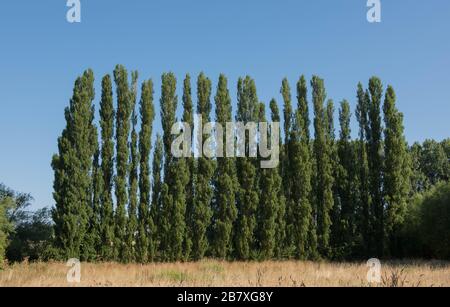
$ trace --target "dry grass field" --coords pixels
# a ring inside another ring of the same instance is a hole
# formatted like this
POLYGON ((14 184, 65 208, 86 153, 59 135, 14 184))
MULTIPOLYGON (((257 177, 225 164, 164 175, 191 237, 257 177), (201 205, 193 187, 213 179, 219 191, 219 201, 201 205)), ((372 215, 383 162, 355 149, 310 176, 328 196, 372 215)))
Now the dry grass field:
POLYGON ((24 263, 11 265, 0 271, 0 286, 49 286, 53 287, 66 286, 211 286, 287 286, 291 287, 314 286, 382 286, 387 287, 398 286, 429 287, 450 286, 450 263, 442 262, 390 262, 382 265, 382 281, 378 284, 368 284, 366 277, 368 270, 365 263, 333 263, 288 261, 284 262, 224 262, 209 260, 195 263, 160 263, 144 265, 131 264, 127 265, 114 263, 93 264, 81 263, 81 282, 77 284, 68 284, 66 276, 69 268, 63 263, 24 263))

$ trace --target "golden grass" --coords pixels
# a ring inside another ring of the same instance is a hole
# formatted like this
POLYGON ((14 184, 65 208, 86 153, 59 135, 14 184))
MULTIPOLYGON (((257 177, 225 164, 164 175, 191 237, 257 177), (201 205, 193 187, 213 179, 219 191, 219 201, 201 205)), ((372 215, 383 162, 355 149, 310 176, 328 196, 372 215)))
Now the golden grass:
POLYGON ((382 282, 378 284, 368 284, 366 277, 368 269, 365 263, 338 263, 287 261, 283 262, 270 261, 264 262, 224 262, 212 260, 206 260, 201 262, 191 263, 159 263, 143 265, 133 264, 101 263, 97 264, 81 263, 81 284, 68 284, 66 277, 69 268, 63 263, 25 263, 10 265, 0 272, 0 286, 49 286, 53 287, 66 286, 229 286, 233 287, 242 286, 287 286, 291 287, 310 286, 444 286, 450 286, 450 263, 442 262, 390 262, 382 265, 382 282))

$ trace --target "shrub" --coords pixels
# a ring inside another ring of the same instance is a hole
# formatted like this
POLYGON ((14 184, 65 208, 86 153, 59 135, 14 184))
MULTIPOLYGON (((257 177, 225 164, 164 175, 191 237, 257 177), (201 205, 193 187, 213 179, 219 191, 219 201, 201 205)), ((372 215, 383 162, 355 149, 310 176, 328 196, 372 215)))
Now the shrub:
POLYGON ((404 254, 410 257, 419 257, 443 259, 450 259, 450 182, 438 184, 427 192, 416 195, 409 206, 403 229, 404 254))

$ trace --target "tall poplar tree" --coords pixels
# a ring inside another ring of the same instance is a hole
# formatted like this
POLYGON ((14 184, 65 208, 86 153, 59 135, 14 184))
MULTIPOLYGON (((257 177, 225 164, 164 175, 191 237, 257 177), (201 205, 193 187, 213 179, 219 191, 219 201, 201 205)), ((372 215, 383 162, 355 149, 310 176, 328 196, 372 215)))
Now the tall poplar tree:
POLYGON ((374 231, 374 239, 376 256, 380 257, 383 256, 384 248, 384 214, 382 188, 382 181, 383 161, 382 157, 383 153, 383 142, 382 137, 383 129, 381 125, 381 102, 383 91, 382 81, 376 77, 372 77, 369 81, 369 90, 370 96, 368 108, 369 129, 370 133, 367 133, 369 170, 370 178, 370 189, 372 204, 372 211, 374 231))
POLYGON ((121 261, 125 261, 127 247, 126 243, 127 227, 127 222, 126 207, 128 203, 127 185, 129 169, 129 151, 128 140, 130 132, 130 119, 132 111, 129 92, 128 78, 128 74, 126 70, 122 65, 117 65, 114 71, 114 77, 116 85, 117 97, 116 135, 116 166, 115 189, 116 198, 117 202, 115 216, 115 242, 114 247, 115 259, 121 261))
MULTIPOLYGON (((198 158, 196 179, 195 186, 195 194, 194 199, 192 236, 193 242, 193 258, 196 260, 202 259, 208 247, 207 232, 208 227, 210 226, 212 214, 211 203, 213 194, 212 185, 212 177, 214 173, 214 163, 211 158, 206 158, 203 153, 200 158, 198 158)), ((210 122, 210 114, 212 106, 210 101, 211 89, 211 81, 202 73, 198 76, 197 85, 197 95, 198 99, 197 106, 197 113, 201 115, 203 125, 210 122)), ((211 136, 200 131, 203 135, 202 140, 211 136)))
POLYGON ((334 258, 339 258, 348 257, 354 248, 356 229, 355 225, 357 221, 356 216, 356 205, 358 201, 358 176, 357 169, 354 165, 358 158, 355 148, 351 140, 350 118, 351 116, 350 106, 347 100, 343 100, 340 105, 339 114, 340 131, 339 138, 337 142, 337 158, 339 162, 336 168, 336 181, 335 179, 336 189, 335 191, 338 202, 335 203, 335 218, 333 228, 334 231, 333 236, 334 258))
POLYGON ((95 127, 95 131, 92 135, 92 140, 94 148, 96 147, 93 159, 93 165, 91 173, 91 195, 92 195, 88 231, 84 245, 88 248, 85 251, 85 259, 89 261, 94 261, 100 258, 98 251, 101 246, 101 233, 102 229, 101 222, 101 203, 102 185, 101 170, 99 162, 100 155, 100 151, 98 147, 98 135, 95 127))
POLYGON ((287 251, 291 255, 294 248, 295 236, 295 229, 294 206, 292 196, 292 183, 293 185, 292 175, 293 171, 291 167, 292 142, 294 138, 292 129, 294 117, 292 107, 291 91, 288 80, 285 77, 282 81, 282 85, 280 92, 283 98, 283 109, 284 121, 283 125, 284 129, 284 144, 281 157, 282 163, 282 177, 286 203, 286 229, 287 251))
POLYGON ((358 224, 359 231, 362 235, 362 253, 366 256, 370 256, 373 246, 372 240, 373 236, 372 207, 372 201, 370 191, 370 181, 367 140, 370 134, 368 113, 369 103, 369 95, 367 91, 365 91, 361 83, 359 83, 357 89, 357 100, 356 115, 359 126, 359 139, 357 145, 358 157, 357 161, 358 175, 358 212, 360 213, 361 217, 358 224))
POLYGON ((333 177, 332 189, 333 197, 333 206, 330 212, 330 218, 331 222, 330 227, 330 234, 329 243, 330 247, 328 257, 334 257, 340 253, 334 246, 335 237, 339 231, 340 217, 340 206, 341 208, 340 199, 338 196, 338 190, 339 182, 335 180, 338 176, 340 171, 340 165, 339 158, 337 154, 336 141, 335 129, 334 122, 334 114, 335 110, 334 106, 334 102, 331 98, 327 101, 325 113, 326 131, 327 146, 329 150, 330 161, 331 165, 331 173, 333 177))
POLYGON ((324 110, 324 102, 326 98, 326 94, 323 80, 316 76, 311 79, 311 85, 313 92, 314 116, 315 114, 314 123, 315 132, 314 149, 314 154, 316 162, 316 174, 315 197, 317 212, 317 235, 319 251, 323 256, 327 256, 329 252, 330 227, 331 225, 330 212, 333 207, 333 197, 332 188, 333 184, 332 167, 332 163, 330 157, 331 152, 327 135, 327 121, 326 110, 324 110))
MULTIPOLYGON (((276 166, 276 168, 259 169, 260 200, 258 213, 259 219, 258 227, 259 231, 260 259, 270 259, 274 257, 276 251, 277 245, 276 239, 279 208, 283 199, 280 199, 281 189, 281 178, 279 175, 279 170, 276 166)), ((264 103, 260 103, 260 122, 266 122, 265 113, 265 107, 264 103)), ((279 146, 279 144, 271 144, 271 136, 274 132, 269 129, 267 138, 269 147, 279 146)), ((267 133, 265 130, 259 132, 262 133, 267 133)))
POLYGON ((307 82, 304 76, 305 75, 302 75, 297 83, 297 95, 298 105, 297 107, 299 112, 302 117, 302 122, 301 120, 302 126, 298 128, 302 130, 303 130, 307 141, 308 141, 309 144, 310 138, 310 130, 309 128, 311 123, 310 120, 309 115, 309 111, 307 95, 307 82))
MULTIPOLYGON (((163 212, 161 196, 162 188, 163 184, 162 180, 163 158, 163 142, 161 136, 157 134, 155 143, 155 147, 153 155, 152 164, 152 188, 151 199, 150 218, 153 222, 155 226, 154 232, 150 233, 149 242, 153 239, 154 249, 154 257, 158 257, 158 252, 160 249, 160 244, 166 234, 164 230, 165 230, 165 225, 162 223, 166 221, 162 217, 163 212)), ((150 250, 150 257, 151 255, 151 248, 150 250)))
POLYGON ((53 215, 56 240, 55 244, 59 249, 63 258, 75 257, 84 260, 88 260, 89 247, 86 241, 86 236, 89 225, 89 219, 92 215, 92 181, 91 177, 93 166, 93 157, 97 149, 93 141, 93 137, 96 132, 95 125, 93 124, 94 110, 92 103, 94 96, 94 76, 92 70, 87 70, 76 80, 70 105, 65 110, 66 126, 58 140, 58 154, 53 156, 52 166, 55 173, 53 194, 56 204, 53 215))
POLYGON ((150 164, 150 160, 152 132, 154 116, 153 93, 153 84, 151 79, 142 83, 140 106, 140 111, 141 129, 139 135, 139 154, 140 160, 139 187, 139 191, 138 228, 137 253, 137 260, 143 263, 154 259, 155 253, 155 248, 154 235, 156 229, 153 217, 150 213, 151 207, 150 196, 151 198, 150 164))
MULTIPOLYGON (((275 189, 278 189, 275 223, 275 236, 274 234, 275 241, 274 256, 278 259, 280 259, 284 256, 286 239, 286 200, 282 186, 282 182, 281 171, 282 166, 280 162, 278 166, 274 171, 273 176, 273 181, 275 189)), ((272 99, 270 103, 271 115, 271 119, 273 123, 277 122, 280 123, 280 114, 278 106, 276 100, 272 99)), ((282 146, 281 131, 280 133, 279 140, 280 140, 278 145, 281 151, 282 146)))
POLYGON ((291 158, 292 184, 294 188, 292 190, 292 201, 293 237, 295 256, 298 259, 312 259, 316 257, 317 242, 316 235, 316 231, 313 218, 313 211, 310 201, 310 197, 312 188, 311 184, 312 166, 310 155, 308 135, 305 129, 304 116, 300 112, 298 108, 294 119, 293 136, 291 143, 291 158))
POLYGON ((112 83, 110 75, 106 75, 102 80, 102 94, 100 104, 100 116, 101 138, 101 165, 102 183, 101 206, 101 223, 102 227, 101 236, 101 248, 100 252, 102 260, 108 261, 113 259, 114 232, 114 215, 112 189, 113 185, 114 167, 114 120, 115 114, 113 102, 113 98, 112 83))
MULTIPOLYGON (((189 157, 184 159, 186 159, 189 181, 186 187, 186 229, 184 243, 184 252, 185 260, 188 260, 190 258, 192 249, 193 223, 194 195, 195 188, 194 183, 196 172, 195 165, 195 161, 193 157, 189 157)), ((182 99, 183 107, 183 112, 182 121, 188 124, 191 129, 191 143, 193 139, 192 135, 192 131, 194 124, 194 120, 193 118, 194 114, 192 98, 191 82, 191 78, 189 74, 186 74, 183 84, 183 95, 182 99)), ((188 151, 191 152, 192 148, 188 151)))
POLYGON ((399 232, 403 224, 405 215, 408 198, 410 191, 410 175, 411 171, 406 142, 404 135, 403 118, 403 114, 398 111, 395 104, 396 100, 396 96, 392 86, 388 86, 383 107, 384 115, 385 129, 384 133, 385 137, 384 145, 385 151, 385 163, 383 188, 386 205, 386 229, 389 251, 391 256, 400 256, 400 245, 399 232))
POLYGON ((309 224, 308 235, 306 246, 306 254, 301 256, 310 259, 315 259, 318 257, 317 252, 317 236, 316 210, 314 209, 312 188, 313 172, 313 158, 311 148, 311 141, 310 126, 311 122, 309 114, 309 110, 307 94, 308 95, 307 82, 303 74, 297 83, 297 98, 298 106, 297 104, 298 114, 296 115, 302 117, 297 120, 297 129, 301 139, 300 143, 304 151, 308 150, 309 162, 305 161, 306 164, 310 164, 310 166, 305 166, 305 170, 310 172, 305 174, 305 180, 310 182, 309 185, 305 184, 303 193, 309 193, 308 201, 304 203, 305 210, 309 210, 308 205, 311 211, 309 224))
POLYGON ((173 73, 168 73, 162 75, 162 84, 160 104, 161 104, 161 116, 164 135, 163 139, 164 145, 164 182, 161 193, 162 201, 162 237, 163 260, 180 261, 183 257, 183 245, 185 237, 186 223, 185 219, 186 209, 186 186, 189 180, 185 158, 176 158, 172 156, 171 151, 172 142, 174 138, 171 132, 172 125, 176 122, 176 118, 175 114, 177 106, 176 83, 176 79, 173 73))
POLYGON ((176 82, 175 76, 171 73, 166 73, 161 76, 162 81, 161 90, 160 104, 161 120, 163 132, 162 138, 164 151, 164 168, 163 166, 164 174, 163 176, 164 180, 161 186, 161 194, 160 199, 161 203, 159 223, 161 258, 164 260, 170 260, 172 255, 172 244, 171 239, 172 223, 174 223, 172 216, 173 211, 173 199, 169 192, 169 188, 175 178, 171 177, 171 168, 173 165, 171 151, 171 145, 174 137, 171 134, 171 126, 175 123, 176 119, 175 115, 176 111, 177 99, 175 94, 176 82))
MULTIPOLYGON (((214 184, 215 187, 214 192, 215 209, 213 213, 214 218, 213 233, 213 254, 219 258, 224 259, 232 253, 232 236, 233 224, 237 217, 236 197, 237 185, 235 158, 230 157, 226 157, 224 152, 222 157, 217 157, 217 166, 214 184)), ((225 129, 226 123, 232 121, 232 106, 231 99, 228 88, 227 79, 222 73, 219 78, 215 100, 216 121, 225 129)), ((226 134, 224 133, 222 140, 226 145, 226 134)))
POLYGON ((137 210, 138 204, 138 179, 139 165, 138 136, 136 129, 137 121, 136 107, 137 93, 137 86, 138 74, 135 70, 132 74, 132 81, 129 95, 129 99, 131 106, 131 123, 132 127, 131 134, 131 138, 129 144, 130 149, 129 168, 129 184, 128 191, 129 196, 128 213, 128 218, 126 240, 127 247, 125 252, 124 261, 129 262, 134 262, 137 256, 136 243, 136 234, 138 230, 137 210))
MULTIPOLYGON (((259 201, 256 166, 256 158, 249 158, 249 138, 246 131, 245 142, 245 158, 237 158, 237 174, 239 182, 239 187, 237 195, 238 218, 236 224, 235 232, 236 252, 237 257, 244 260, 254 257, 253 253, 255 244, 254 239, 256 223, 256 212, 259 201)), ((245 79, 239 78, 238 83, 238 101, 236 121, 246 124, 249 122, 256 122, 258 118, 259 108, 259 103, 256 91, 255 81, 248 76, 245 79)))

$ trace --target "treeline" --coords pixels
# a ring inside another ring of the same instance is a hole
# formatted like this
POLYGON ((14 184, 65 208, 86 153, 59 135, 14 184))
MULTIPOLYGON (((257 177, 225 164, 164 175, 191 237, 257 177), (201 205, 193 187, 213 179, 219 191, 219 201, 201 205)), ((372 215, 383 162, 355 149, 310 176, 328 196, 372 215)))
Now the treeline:
POLYGON ((10 262, 14 262, 28 260, 32 261, 37 260, 46 260, 54 257, 55 253, 52 245, 53 229, 53 224, 51 218, 51 211, 47 208, 40 209, 34 212, 30 211, 29 208, 33 199, 30 194, 16 192, 0 183, 0 270, 4 262, 5 258, 10 262))
POLYGON ((126 69, 120 65, 115 68, 114 74, 103 76, 98 128, 95 119, 94 73, 89 69, 76 80, 70 104, 65 110, 66 126, 58 140, 58 153, 53 158, 55 207, 52 214, 55 226, 55 247, 60 258, 79 258, 86 261, 146 262, 153 261, 190 261, 210 257, 242 260, 259 259, 350 259, 372 257, 407 257, 414 239, 405 234, 405 219, 410 201, 416 193, 422 193, 438 182, 449 180, 449 141, 438 143, 431 141, 409 147, 404 137, 402 113, 398 111, 393 86, 385 88, 378 77, 370 78, 367 90, 361 83, 357 86, 355 115, 358 122, 358 139, 351 139, 350 121, 352 114, 349 103, 344 100, 338 105, 339 123, 334 123, 335 104, 327 98, 324 80, 315 75, 308 84, 304 76, 299 77, 294 97, 287 78, 281 83, 282 109, 274 99, 269 102, 270 118, 266 117, 266 105, 259 101, 254 80, 250 77, 240 78, 237 84, 237 109, 234 116, 227 78, 221 74, 214 92, 211 80, 202 73, 197 77, 195 98, 189 74, 183 80, 182 121, 192 125, 194 112, 201 114, 203 122, 215 121, 224 124, 231 121, 250 122, 281 121, 283 128, 279 168, 261 170, 258 158, 193 158, 174 158, 171 154, 172 140, 171 127, 177 121, 176 114, 179 100, 176 93, 177 80, 172 73, 163 74, 159 101, 162 133, 152 140, 155 98, 152 80, 142 81, 138 98, 138 72, 132 72, 130 79, 126 69), (314 116, 310 118, 311 106, 314 116))

